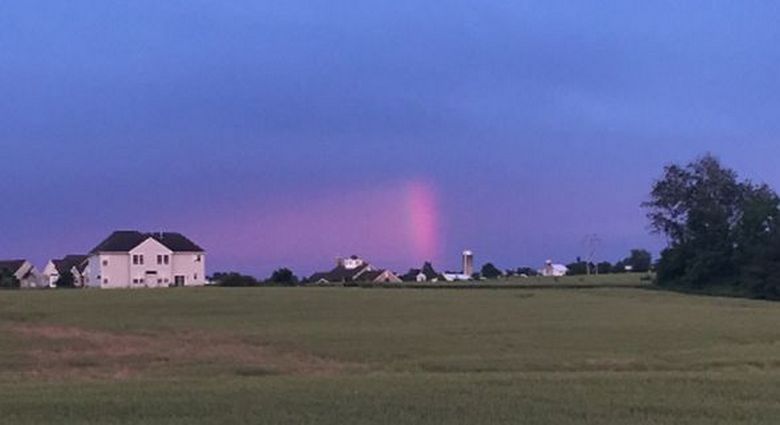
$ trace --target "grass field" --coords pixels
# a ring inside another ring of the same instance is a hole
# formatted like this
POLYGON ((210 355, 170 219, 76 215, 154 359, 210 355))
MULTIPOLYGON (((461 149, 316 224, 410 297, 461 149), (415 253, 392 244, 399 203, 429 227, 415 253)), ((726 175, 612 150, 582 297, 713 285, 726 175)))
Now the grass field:
POLYGON ((780 303, 694 296, 622 287, 623 280, 613 288, 582 289, 448 290, 329 288, 202 289, 184 290, 0 292, 0 423, 17 424, 580 424, 774 424, 780 422, 780 303))

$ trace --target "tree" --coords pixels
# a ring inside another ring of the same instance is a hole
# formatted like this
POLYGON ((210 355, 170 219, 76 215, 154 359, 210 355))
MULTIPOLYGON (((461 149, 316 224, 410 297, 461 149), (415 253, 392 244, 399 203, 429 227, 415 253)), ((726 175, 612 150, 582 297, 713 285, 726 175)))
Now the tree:
POLYGON ((298 284, 299 280, 297 276, 288 268, 281 268, 274 271, 271 276, 268 280, 269 283, 280 285, 294 286, 294 285, 298 284))
POLYGON ((421 270, 421 273, 425 274, 427 279, 429 280, 433 280, 439 277, 439 273, 433 267, 431 262, 425 262, 421 270))
POLYGON ((761 298, 776 300, 780 300, 780 230, 775 229, 770 236, 764 248, 759 251, 755 252, 756 256, 744 266, 742 279, 745 286, 750 290, 752 294, 761 298))
POLYGON ((572 276, 577 275, 585 275, 589 274, 589 270, 593 270, 595 267, 592 263, 588 263, 584 261, 579 257, 578 257, 576 262, 566 265, 568 270, 567 274, 572 276))
POLYGON ((655 232, 665 235, 670 243, 659 263, 659 279, 666 280, 679 279, 690 285, 702 285, 718 276, 734 274, 732 225, 739 220, 743 187, 738 181, 735 171, 723 167, 713 155, 706 155, 684 167, 672 165, 665 168, 664 176, 654 184, 649 201, 642 205, 648 209, 648 217, 655 232))
POLYGON ((258 280, 252 276, 244 275, 234 272, 230 272, 226 273, 215 273, 211 278, 218 286, 231 287, 243 287, 258 286, 259 284, 258 280))
POLYGON ((631 266, 633 272, 645 273, 651 270, 652 264, 652 254, 646 250, 642 249, 632 249, 628 258, 623 261, 625 265, 631 266))
POLYGON ((613 272, 613 267, 611 263, 607 261, 603 261, 605 262, 601 262, 596 265, 596 269, 599 274, 609 274, 613 272))
POLYGON ((68 271, 60 275, 60 276, 55 283, 55 288, 60 288, 67 289, 75 287, 75 279, 72 272, 68 271))
POLYGON ((752 286, 744 282, 766 282, 773 262, 772 245, 777 234, 780 201, 776 193, 767 186, 739 180, 736 172, 724 167, 713 155, 706 155, 684 166, 674 165, 667 166, 661 179, 654 183, 649 201, 643 203, 654 231, 667 237, 668 244, 657 264, 657 277, 659 285, 678 285, 703 287, 741 280, 744 287, 752 286))
POLYGON ((621 260, 617 262, 612 266, 612 273, 625 273, 626 264, 625 264, 624 260, 621 260))
POLYGON ((520 267, 516 270, 516 274, 522 276, 526 276, 530 277, 539 275, 537 270, 530 267, 524 266, 525 267, 520 267))
POLYGON ((480 275, 484 278, 489 279, 496 279, 502 276, 502 272, 496 266, 491 263, 487 263, 482 266, 480 275))
POLYGON ((21 284, 19 280, 16 277, 13 272, 7 269, 3 268, 4 269, 0 269, 0 289, 16 289, 20 288, 21 284))

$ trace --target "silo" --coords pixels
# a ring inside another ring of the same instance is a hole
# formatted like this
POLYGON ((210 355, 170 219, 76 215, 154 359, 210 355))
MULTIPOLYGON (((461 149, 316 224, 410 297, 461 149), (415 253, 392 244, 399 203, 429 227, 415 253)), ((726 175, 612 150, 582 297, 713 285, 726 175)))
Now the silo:
POLYGON ((469 276, 473 275, 474 271, 474 259, 473 252, 469 250, 465 250, 462 255, 463 259, 463 274, 469 276))

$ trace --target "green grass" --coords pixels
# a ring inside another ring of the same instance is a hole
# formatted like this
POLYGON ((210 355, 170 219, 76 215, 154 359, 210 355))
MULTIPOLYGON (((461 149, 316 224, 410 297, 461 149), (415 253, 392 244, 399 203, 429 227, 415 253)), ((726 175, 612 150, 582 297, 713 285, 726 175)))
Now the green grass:
POLYGON ((780 303, 707 297, 619 287, 633 279, 624 277, 611 288, 594 289, 440 290, 328 288, 203 289, 185 290, 0 292, 0 419, 8 424, 242 424, 247 423, 318 424, 776 424, 780 410, 780 303))

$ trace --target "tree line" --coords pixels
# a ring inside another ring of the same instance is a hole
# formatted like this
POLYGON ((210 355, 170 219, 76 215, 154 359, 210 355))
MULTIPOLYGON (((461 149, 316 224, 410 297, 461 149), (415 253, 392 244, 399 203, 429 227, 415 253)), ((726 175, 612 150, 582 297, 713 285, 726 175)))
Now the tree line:
POLYGON ((653 231, 665 237, 668 242, 657 264, 657 284, 662 287, 683 289, 714 293, 725 293, 780 300, 780 199, 774 190, 764 183, 756 183, 740 178, 734 170, 724 167, 716 157, 707 154, 685 165, 674 164, 665 167, 662 177, 653 184, 650 199, 643 204, 653 231))

